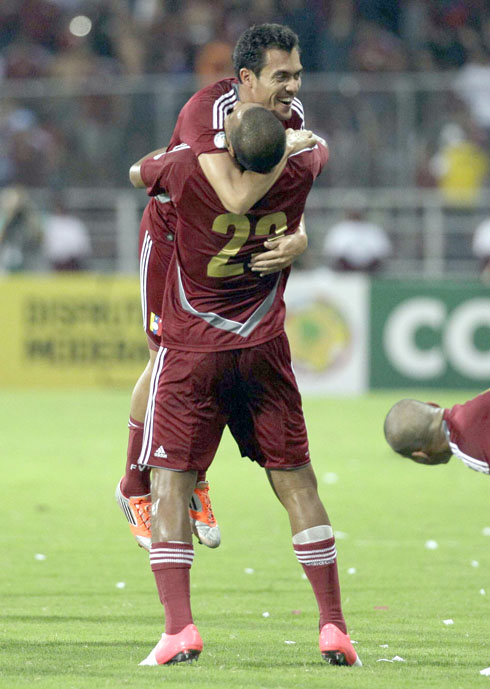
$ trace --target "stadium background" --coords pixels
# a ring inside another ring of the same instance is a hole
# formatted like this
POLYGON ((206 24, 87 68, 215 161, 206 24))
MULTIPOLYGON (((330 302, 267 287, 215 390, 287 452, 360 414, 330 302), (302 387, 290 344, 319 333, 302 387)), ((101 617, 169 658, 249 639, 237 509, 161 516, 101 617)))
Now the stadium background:
POLYGON ((34 228, 42 227, 60 193, 70 214, 85 222, 92 248, 82 271, 49 271, 44 254, 27 243, 25 256, 0 252, 0 448, 2 467, 0 602, 0 688, 80 689, 165 686, 216 689, 325 687, 326 682, 340 689, 456 689, 489 685, 478 673, 488 665, 490 566, 487 480, 454 460, 441 468, 424 468, 396 457, 384 442, 381 423, 388 408, 402 396, 416 396, 450 406, 489 386, 489 293, 470 245, 475 227, 489 215, 488 170, 490 25, 486 0, 248 0, 91 0, 0 0, 0 225, 3 229, 13 190, 21 186, 34 228), (198 665, 173 668, 138 668, 162 630, 162 616, 145 553, 135 546, 112 495, 125 463, 130 389, 148 356, 141 322, 137 275, 137 228, 146 197, 128 186, 127 167, 144 153, 167 142, 180 106, 197 87, 230 72, 227 63, 234 40, 250 23, 284 21, 300 34, 306 73, 301 93, 309 126, 328 138, 332 158, 310 197, 306 216, 311 245, 290 278, 288 330, 305 399, 305 413, 320 492, 328 507, 337 538, 344 611, 365 667, 357 674, 327 668, 318 655, 315 602, 291 549, 287 520, 258 468, 239 459, 232 438, 226 432, 211 470, 212 498, 224 540, 217 551, 197 547, 192 573, 193 610, 206 644, 198 665), (325 234, 353 200, 361 195, 369 216, 388 232, 395 250, 379 276, 331 273, 320 252, 325 234), (434 164, 447 142, 448 124, 461 126, 470 145, 459 150, 454 175, 436 177, 434 164))
POLYGON ((490 60, 490 22, 487 2, 371 0, 314 1, 280 0, 202 2, 144 0, 81 2, 74 0, 21 0, 1 3, 0 14, 0 228, 5 226, 11 189, 24 189, 24 204, 40 225, 60 197, 68 213, 84 222, 92 250, 82 264, 89 274, 53 275, 42 252, 27 246, 25 258, 3 254, 0 309, 11 336, 2 340, 0 375, 6 385, 130 385, 146 357, 139 326, 137 283, 130 278, 137 273, 137 228, 146 195, 129 187, 126 171, 134 160, 168 141, 180 107, 197 88, 231 73, 230 54, 237 36, 250 24, 274 20, 290 25, 300 36, 305 73, 301 94, 307 116, 306 125, 328 140, 332 157, 309 199, 307 214, 310 248, 295 268, 295 293, 305 295, 302 306, 289 288, 294 307, 289 324, 295 360, 304 391, 357 393, 369 388, 410 384, 485 388, 490 369, 488 289, 479 279, 480 265, 472 250, 472 233, 489 212, 490 60), (378 277, 336 275, 326 270, 322 247, 325 234, 351 204, 355 192, 371 219, 384 229, 392 241, 393 251, 378 277), (387 335, 393 318, 398 325, 408 363, 400 362, 396 340, 387 335), (454 333, 458 335, 463 356, 450 351, 454 333), (403 319, 414 307, 421 318, 403 319), (455 126, 464 140, 451 142, 455 126), (389 279, 396 279, 396 299, 389 279))

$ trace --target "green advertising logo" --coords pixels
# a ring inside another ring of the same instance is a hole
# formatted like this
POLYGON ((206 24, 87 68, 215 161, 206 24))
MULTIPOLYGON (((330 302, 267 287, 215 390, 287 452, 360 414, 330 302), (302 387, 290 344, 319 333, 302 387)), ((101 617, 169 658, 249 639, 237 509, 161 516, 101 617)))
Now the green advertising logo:
POLYGON ((425 284, 409 282, 379 281, 372 284, 371 319, 371 387, 409 387, 413 386, 454 387, 476 387, 487 388, 490 383, 490 293, 478 283, 457 283, 441 282, 425 284))

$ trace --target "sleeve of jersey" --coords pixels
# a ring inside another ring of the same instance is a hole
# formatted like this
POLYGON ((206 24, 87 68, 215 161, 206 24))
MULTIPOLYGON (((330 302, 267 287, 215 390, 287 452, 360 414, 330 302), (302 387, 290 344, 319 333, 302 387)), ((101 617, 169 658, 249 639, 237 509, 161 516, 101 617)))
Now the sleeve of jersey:
POLYGON ((160 154, 153 157, 145 158, 141 164, 140 169, 140 174, 148 195, 153 196, 166 192, 166 189, 163 185, 162 179, 163 163, 166 154, 160 154))
POLYGON ((195 159, 189 148, 182 150, 168 151, 153 158, 148 158, 144 160, 141 166, 140 171, 143 182, 144 182, 149 196, 156 196, 165 192, 175 204, 178 202, 183 185, 192 166, 195 159))
POLYGON ((329 157, 329 151, 328 146, 318 143, 316 147, 312 150, 311 163, 310 163, 312 172, 314 178, 318 177, 322 171, 329 157))
POLYGON ((216 96, 207 95, 199 98, 192 98, 183 108, 179 135, 181 141, 189 145, 196 156, 207 153, 221 153, 226 151, 223 145, 224 139, 222 122, 218 120, 215 111, 216 96))
POLYGON ((287 127, 297 130, 304 129, 305 127, 305 119, 304 110, 303 106, 301 102, 298 98, 294 98, 292 105, 292 115, 290 119, 287 123, 287 127))

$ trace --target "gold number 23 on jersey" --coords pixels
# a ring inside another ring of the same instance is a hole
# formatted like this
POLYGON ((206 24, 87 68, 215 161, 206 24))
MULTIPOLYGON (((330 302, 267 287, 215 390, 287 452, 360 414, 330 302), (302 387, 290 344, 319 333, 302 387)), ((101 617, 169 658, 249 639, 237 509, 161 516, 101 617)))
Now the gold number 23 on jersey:
MULTIPOLYGON (((208 262, 207 273, 208 277, 222 278, 240 275, 244 273, 244 263, 229 264, 230 259, 236 255, 248 239, 251 231, 251 224, 248 216, 229 213, 216 216, 211 230, 220 234, 227 235, 230 229, 234 231, 230 239, 214 257, 208 262)), ((287 229, 287 218, 285 212, 276 212, 260 218, 256 225, 254 233, 257 236, 265 236, 270 234, 283 235, 287 229)))

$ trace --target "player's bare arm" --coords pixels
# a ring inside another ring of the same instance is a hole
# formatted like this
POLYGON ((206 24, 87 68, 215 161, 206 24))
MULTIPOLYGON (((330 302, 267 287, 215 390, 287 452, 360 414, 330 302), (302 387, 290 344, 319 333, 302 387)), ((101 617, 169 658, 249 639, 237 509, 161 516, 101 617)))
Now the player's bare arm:
POLYGON ((264 253, 257 254, 251 259, 250 267, 253 272, 258 272, 261 277, 268 274, 280 271, 289 266, 305 251, 308 245, 308 239, 305 226, 304 214, 298 228, 293 234, 270 239, 265 242, 263 246, 267 249, 264 253))
POLYGON ((151 152, 147 154, 140 159, 131 166, 129 172, 129 178, 132 185, 136 188, 141 188, 146 187, 141 177, 141 173, 140 171, 142 162, 147 158, 157 156, 162 154, 166 152, 167 147, 162 147, 151 152))
POLYGON ((286 134, 286 148, 283 158, 269 174, 261 174, 250 171, 241 171, 228 153, 200 154, 199 162, 207 179, 217 194, 223 206, 230 212, 238 214, 244 214, 259 200, 263 197, 278 179, 285 167, 288 156, 316 143, 316 137, 311 131, 305 130, 296 131, 287 129, 286 134))

